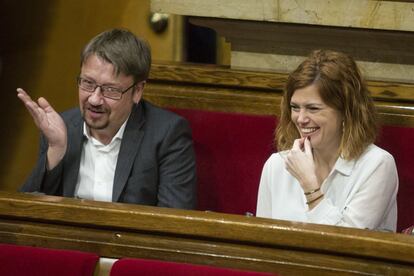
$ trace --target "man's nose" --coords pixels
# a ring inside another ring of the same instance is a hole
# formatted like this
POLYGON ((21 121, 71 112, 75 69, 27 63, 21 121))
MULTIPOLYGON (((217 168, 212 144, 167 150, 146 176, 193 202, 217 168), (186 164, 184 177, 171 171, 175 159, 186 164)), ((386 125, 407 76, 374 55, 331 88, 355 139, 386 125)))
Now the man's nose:
POLYGON ((101 87, 97 86, 99 87, 96 87, 95 91, 91 93, 89 97, 88 98, 88 102, 93 105, 98 105, 102 104, 103 100, 103 96, 101 92, 101 87))

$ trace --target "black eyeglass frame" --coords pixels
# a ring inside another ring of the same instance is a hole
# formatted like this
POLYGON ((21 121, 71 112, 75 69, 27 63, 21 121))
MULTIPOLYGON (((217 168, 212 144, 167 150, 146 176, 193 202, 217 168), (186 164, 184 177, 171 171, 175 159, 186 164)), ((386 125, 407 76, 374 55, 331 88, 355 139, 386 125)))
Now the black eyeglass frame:
POLYGON ((94 86, 93 89, 85 89, 87 88, 81 86, 82 79, 83 80, 89 80, 78 75, 77 79, 77 83, 79 88, 87 92, 92 93, 99 87, 103 97, 115 100, 119 100, 122 99, 122 95, 135 86, 136 86, 137 82, 135 82, 130 86, 124 90, 122 90, 118 88, 106 85, 99 85, 93 81, 90 82, 94 82, 94 86), (108 92, 104 89, 106 88, 110 88, 113 90, 112 93, 118 93, 119 95, 119 97, 108 96, 107 94, 108 92))

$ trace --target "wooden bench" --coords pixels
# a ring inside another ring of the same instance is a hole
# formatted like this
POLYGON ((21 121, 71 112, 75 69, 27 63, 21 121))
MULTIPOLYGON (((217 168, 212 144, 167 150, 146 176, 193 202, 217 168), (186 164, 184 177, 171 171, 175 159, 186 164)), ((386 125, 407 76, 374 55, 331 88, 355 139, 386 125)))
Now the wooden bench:
POLYGON ((113 265, 110 272, 110 276, 141 276, 139 275, 150 276, 182 275, 189 276, 208 276, 212 275, 217 276, 271 276, 277 274, 259 272, 238 270, 204 265, 197 265, 185 263, 163 261, 135 258, 124 258, 116 261, 113 265))
MULTIPOLYGON (((272 145, 273 129, 277 121, 281 92, 286 76, 268 73, 236 71, 227 68, 187 65, 155 64, 145 94, 147 99, 159 105, 170 109, 188 118, 193 128, 199 175, 199 209, 208 211, 187 211, 125 204, 97 202, 67 198, 0 192, 0 243, 89 252, 105 258, 141 258, 204 265, 242 270, 293 275, 387 275, 392 274, 411 275, 414 268, 414 239, 405 235, 339 227, 273 220, 225 213, 243 214, 247 212, 254 213, 258 181, 263 163, 273 150, 272 145)), ((384 126, 378 143, 392 153, 396 159, 400 177, 399 208, 399 230, 414 222, 411 199, 413 182, 413 159, 411 141, 413 137, 414 115, 413 101, 414 89, 412 85, 370 82, 370 87, 373 92, 384 126)))
POLYGON ((98 202, 68 198, 27 194, 0 192, 0 243, 89 252, 108 258, 142 258, 195 264, 251 271, 276 273, 283 275, 387 275, 391 274, 408 275, 414 270, 414 240, 411 236, 340 227, 292 222, 211 212, 191 211, 116 203, 98 202))
MULTIPOLYGON (((236 214, 255 213, 258 186, 262 167, 265 161, 274 150, 273 144, 273 134, 277 121, 283 87, 288 75, 272 73, 232 70, 224 67, 168 64, 154 64, 144 97, 153 103, 172 110, 189 120, 193 131, 197 161, 199 210, 208 210, 236 214)), ((398 198, 398 232, 414 223, 414 203, 411 199, 414 194, 414 115, 414 85, 382 82, 368 82, 381 118, 382 125, 377 144, 391 153, 395 158, 398 170, 400 184, 398 198)))

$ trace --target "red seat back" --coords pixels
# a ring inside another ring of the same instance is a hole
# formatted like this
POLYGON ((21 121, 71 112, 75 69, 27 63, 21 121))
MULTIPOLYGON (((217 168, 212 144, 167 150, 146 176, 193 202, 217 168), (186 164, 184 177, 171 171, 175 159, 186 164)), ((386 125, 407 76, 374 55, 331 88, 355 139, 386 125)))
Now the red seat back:
MULTIPOLYGON (((198 209, 237 214, 248 212, 255 214, 258 187, 262 168, 264 163, 274 150, 273 144, 274 132, 276 125, 276 118, 272 116, 260 116, 243 114, 181 109, 171 109, 175 112, 189 120, 192 129, 197 161, 198 185, 198 209)), ((414 128, 389 126, 384 126, 379 135, 377 144, 392 154, 396 160, 400 183, 398 197, 398 232, 414 223, 414 203, 411 199, 414 195, 414 128)))
POLYGON ((74 275, 81 276, 92 276, 99 258, 96 254, 82 252, 69 250, 60 250, 23 246, 4 244, 0 244, 0 275, 27 276, 27 275, 34 276, 54 275, 65 276, 70 276, 74 275))
POLYGON ((412 199, 414 195, 414 128, 390 126, 384 126, 382 129, 378 138, 378 145, 392 154, 396 162, 399 179, 399 190, 397 198, 398 208, 398 219, 397 230, 398 232, 414 224, 414 200, 412 199))
POLYGON ((275 116, 262 116, 230 113, 214 112, 195 110, 171 109, 188 120, 192 129, 197 164, 198 190, 198 209, 235 214, 244 214, 248 212, 255 214, 258 188, 261 173, 264 163, 273 151, 273 135, 276 123, 275 116))
POLYGON ((182 275, 189 276, 209 276, 214 275, 239 276, 269 276, 274 274, 259 272, 247 271, 216 267, 211 266, 197 265, 185 263, 168 262, 164 261, 156 260, 140 259, 136 258, 132 259, 124 258, 126 259, 121 259, 115 262, 111 269, 110 276, 137 276, 141 275, 162 276, 178 276, 182 275))

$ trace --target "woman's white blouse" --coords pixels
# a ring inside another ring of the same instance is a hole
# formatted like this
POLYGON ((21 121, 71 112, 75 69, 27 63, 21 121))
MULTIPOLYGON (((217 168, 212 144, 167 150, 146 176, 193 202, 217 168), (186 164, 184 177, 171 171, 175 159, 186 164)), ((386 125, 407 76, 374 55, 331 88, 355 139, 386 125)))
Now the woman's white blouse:
POLYGON ((392 231, 396 231, 397 215, 397 207, 396 198, 398 187, 398 176, 394 158, 386 151, 372 144, 366 150, 359 159, 350 161, 338 158, 333 169, 320 187, 325 196, 316 207, 309 211, 304 193, 298 181, 287 171, 282 156, 288 152, 275 153, 266 161, 262 173, 259 189, 256 216, 285 220, 334 225, 392 231))

